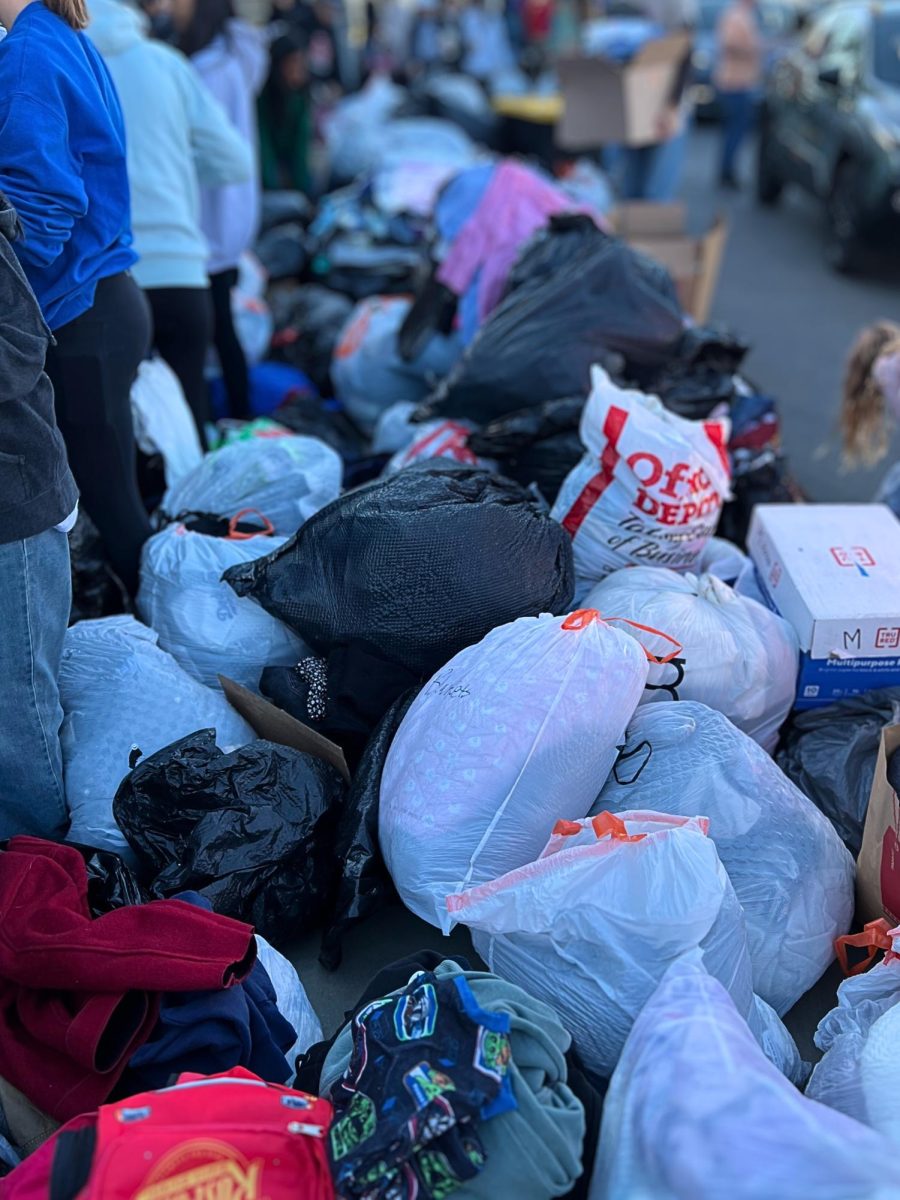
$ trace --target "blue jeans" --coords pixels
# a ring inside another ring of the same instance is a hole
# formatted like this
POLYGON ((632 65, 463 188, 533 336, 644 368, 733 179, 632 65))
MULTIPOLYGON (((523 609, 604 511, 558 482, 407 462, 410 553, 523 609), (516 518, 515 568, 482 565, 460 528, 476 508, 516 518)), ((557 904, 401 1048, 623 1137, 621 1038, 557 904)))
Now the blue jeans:
POLYGON ((649 201, 668 204, 677 197, 685 159, 688 131, 686 121, 685 128, 669 141, 643 147, 608 147, 604 153, 604 167, 612 177, 622 201, 649 201))
POLYGON ((746 91, 719 91, 718 102, 721 115, 723 135, 721 173, 722 179, 734 179, 736 174, 737 157, 741 147, 753 125, 755 94, 751 89, 746 91))
POLYGON ((27 539, 0 545, 0 787, 0 839, 23 833, 60 840, 65 834, 69 822, 65 797, 59 732, 63 717, 58 688, 58 674, 71 603, 71 578, 67 535, 54 529, 27 539))

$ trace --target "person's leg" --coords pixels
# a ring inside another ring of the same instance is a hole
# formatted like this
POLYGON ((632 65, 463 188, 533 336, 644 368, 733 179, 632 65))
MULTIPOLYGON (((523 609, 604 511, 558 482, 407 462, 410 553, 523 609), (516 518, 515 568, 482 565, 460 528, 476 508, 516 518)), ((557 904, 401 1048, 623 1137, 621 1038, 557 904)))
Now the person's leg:
POLYGON ((238 279, 238 269, 231 269, 210 276, 210 288, 214 317, 214 341, 223 377, 228 403, 229 417, 250 420, 249 378, 247 360, 234 325, 231 296, 238 279))
POLYGON ((646 199, 646 192, 648 172, 655 147, 621 147, 619 163, 620 179, 620 193, 623 200, 634 201, 646 199))
POLYGON ((726 185, 733 185, 737 182, 736 170, 738 154, 743 141, 748 133, 752 119, 752 94, 748 92, 719 92, 719 105, 722 116, 722 139, 721 182, 726 185))
POLYGON ((160 355, 168 364, 178 378, 196 423, 202 444, 206 447, 206 425, 212 418, 208 387, 205 376, 205 364, 213 333, 212 305, 208 288, 153 288, 146 291, 152 312, 154 329, 153 344, 160 355))
POLYGON ((650 148, 651 155, 646 174, 642 199, 659 203, 670 203, 677 198, 681 182, 686 154, 688 133, 686 121, 684 128, 672 138, 655 146, 650 148))
POLYGON ((4 614, 0 634, 0 671, 3 681, 0 711, 0 836, 3 840, 20 833, 60 840, 64 836, 69 822, 65 796, 59 734, 63 716, 59 698, 58 674, 71 603, 71 578, 67 535, 53 529, 31 538, 0 545, 0 610, 4 614))
POLYGON ((70 464, 81 493, 82 504, 99 531, 112 566, 132 597, 137 589, 141 548, 152 532, 137 482, 135 445, 131 411, 130 390, 140 364, 149 349, 150 333, 149 315, 143 295, 129 275, 121 275, 100 283, 92 310, 56 333, 57 344, 48 351, 47 372, 54 386, 57 421, 65 440, 70 464))

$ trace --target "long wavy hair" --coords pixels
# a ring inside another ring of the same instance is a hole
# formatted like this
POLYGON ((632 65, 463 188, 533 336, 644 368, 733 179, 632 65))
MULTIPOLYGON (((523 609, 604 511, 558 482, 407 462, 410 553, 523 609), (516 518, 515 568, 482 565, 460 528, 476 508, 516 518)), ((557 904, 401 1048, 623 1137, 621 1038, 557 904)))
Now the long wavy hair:
POLYGON ((878 462, 886 453, 888 444, 887 414, 885 398, 874 374, 875 363, 885 354, 900 353, 900 326, 890 321, 880 321, 865 329, 856 340, 848 359, 844 379, 841 425, 845 461, 849 467, 861 464, 871 465, 878 462))
POLYGON ((88 26, 89 20, 85 0, 43 0, 46 7, 61 18, 73 29, 77 31, 83 30, 88 26))

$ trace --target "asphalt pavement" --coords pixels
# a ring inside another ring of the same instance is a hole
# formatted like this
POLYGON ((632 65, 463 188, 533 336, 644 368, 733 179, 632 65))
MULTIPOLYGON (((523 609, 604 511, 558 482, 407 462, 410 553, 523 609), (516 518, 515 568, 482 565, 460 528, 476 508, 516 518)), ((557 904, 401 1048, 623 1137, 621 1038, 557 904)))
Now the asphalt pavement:
POLYGON ((692 134, 684 191, 693 228, 702 228, 720 210, 729 217, 730 231, 713 317, 730 325, 753 344, 746 363, 746 375, 779 402, 784 445, 796 477, 812 501, 869 501, 888 467, 900 457, 900 438, 894 438, 891 455, 872 470, 842 471, 838 427, 843 363, 858 331, 880 317, 900 321, 900 281, 896 261, 859 278, 838 275, 825 263, 823 206, 798 190, 789 189, 778 208, 758 207, 752 188, 755 147, 748 145, 741 165, 744 187, 737 195, 717 189, 718 129, 700 126, 692 134))

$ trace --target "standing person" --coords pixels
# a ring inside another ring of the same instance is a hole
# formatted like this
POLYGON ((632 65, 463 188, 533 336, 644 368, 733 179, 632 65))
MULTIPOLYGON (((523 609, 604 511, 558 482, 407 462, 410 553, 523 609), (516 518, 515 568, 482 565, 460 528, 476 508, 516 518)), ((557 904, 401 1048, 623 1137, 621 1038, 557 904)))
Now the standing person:
POLYGON ((714 81, 717 87, 723 134, 720 179, 721 186, 734 189, 739 186, 736 170, 738 154, 752 126, 756 97, 762 81, 763 50, 756 10, 756 0, 735 0, 720 16, 717 28, 717 54, 714 81))
MULTIPOLYGON (((175 17, 181 51, 190 57, 207 88, 223 108, 231 122, 257 155, 256 100, 268 71, 268 53, 259 30, 234 17, 231 0, 192 0, 176 6, 175 17)), ((238 280, 238 260, 252 244, 258 231, 260 212, 260 185, 257 170, 245 182, 201 189, 201 227, 209 246, 208 270, 214 317, 214 341, 222 372, 231 417, 245 419, 250 417, 248 366, 234 326, 230 295, 238 280)))
POLYGON ((275 40, 271 48, 269 77, 259 98, 258 114, 262 183, 266 190, 290 189, 310 194, 311 186, 309 157, 312 138, 312 120, 305 38, 298 31, 292 30, 275 40))
POLYGON ((129 390, 151 339, 146 301, 129 273, 136 257, 132 245, 122 112, 104 63, 81 31, 88 22, 83 0, 0 0, 0 21, 9 33, 0 44, 0 187, 17 211, 25 234, 13 245, 57 343, 47 353, 47 370, 54 387, 57 419, 85 508, 99 530, 112 565, 132 595, 136 589, 141 546, 151 532, 138 487, 129 390))
POLYGON ((155 347, 178 377, 205 445, 205 424, 212 418, 204 365, 213 334, 213 315, 207 272, 208 249, 200 227, 200 183, 217 186, 248 180, 253 172, 252 148, 232 125, 181 51, 147 37, 147 17, 120 0, 87 0, 91 21, 87 32, 108 67, 119 94, 124 115, 135 246, 141 259, 133 270, 151 305, 155 347))
POLYGON ((59 734, 63 716, 59 700, 58 673, 71 602, 71 581, 66 527, 73 520, 78 495, 54 416, 53 389, 43 369, 51 335, 13 249, 23 236, 14 211, 0 194, 0 368, 3 384, 0 419, 0 598, 4 620, 0 629, 0 670, 4 682, 0 724, 0 839, 23 833, 61 839, 68 825, 59 734))

